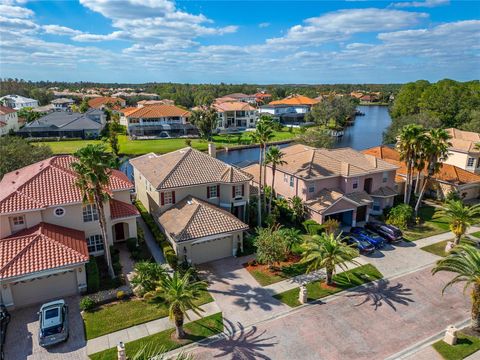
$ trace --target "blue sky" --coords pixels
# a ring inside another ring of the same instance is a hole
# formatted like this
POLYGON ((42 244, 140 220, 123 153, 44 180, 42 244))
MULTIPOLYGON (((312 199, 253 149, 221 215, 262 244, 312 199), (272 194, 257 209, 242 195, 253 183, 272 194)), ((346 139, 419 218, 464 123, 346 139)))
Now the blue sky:
POLYGON ((107 0, 51 1, 0 0, 0 77, 13 77, 34 80, 86 81, 139 83, 143 82, 238 83, 375 83, 404 82, 424 79, 435 81, 444 78, 467 80, 480 79, 480 1, 419 0, 406 1, 232 1, 107 0))

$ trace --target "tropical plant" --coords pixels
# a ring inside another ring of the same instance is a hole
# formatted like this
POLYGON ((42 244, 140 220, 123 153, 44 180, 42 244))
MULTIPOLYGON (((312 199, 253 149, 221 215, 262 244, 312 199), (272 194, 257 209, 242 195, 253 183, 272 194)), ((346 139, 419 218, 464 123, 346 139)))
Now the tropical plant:
POLYGON ((340 228, 340 223, 338 220, 330 218, 323 222, 322 226, 326 233, 329 234, 335 234, 340 228))
POLYGON ((455 236, 454 244, 459 245, 462 236, 465 234, 469 227, 475 223, 480 215, 480 203, 472 206, 465 205, 461 200, 453 200, 445 203, 443 208, 437 211, 434 216, 436 218, 445 217, 450 224, 450 229, 455 236))
MULTIPOLYGON (((133 354, 128 356, 128 360, 166 360, 167 358, 166 354, 167 350, 163 346, 159 346, 154 343, 148 343, 140 348, 133 354)), ((167 356, 169 360, 194 360, 194 357, 190 354, 186 354, 182 352, 174 357, 167 356)))
POLYGON ((307 233, 307 234, 312 235, 317 235, 322 230, 323 226, 319 224, 319 223, 312 219, 306 219, 302 224, 302 225, 307 233))
POLYGON ((295 245, 300 244, 302 240, 301 232, 299 230, 292 228, 280 228, 279 231, 284 240, 286 252, 290 253, 295 245))
POLYGON ((163 276, 157 284, 156 289, 149 293, 145 294, 145 298, 151 298, 160 297, 169 305, 169 318, 174 321, 176 329, 176 335, 177 339, 181 339, 185 338, 186 334, 183 328, 185 316, 189 319, 188 310, 199 316, 203 309, 195 303, 196 299, 201 296, 202 292, 206 291, 207 283, 203 281, 199 281, 194 279, 191 274, 192 270, 188 270, 182 275, 176 270, 172 276, 163 276))
POLYGON ((267 265, 271 268, 277 263, 285 259, 286 239, 282 236, 281 232, 277 231, 277 227, 269 227, 267 228, 257 228, 257 235, 254 241, 254 244, 256 248, 256 259, 258 263, 267 265))
POLYGON ((285 154, 276 146, 272 146, 268 148, 265 159, 265 163, 271 165, 272 171, 271 191, 270 192, 268 210, 270 214, 272 210, 272 202, 274 190, 274 186, 276 170, 277 166, 281 166, 287 164, 287 162, 283 160, 285 154))
POLYGON ((156 288, 158 281, 160 281, 162 277, 166 275, 166 271, 160 264, 152 262, 139 262, 135 264, 134 271, 134 275, 130 282, 136 287, 140 286, 141 288, 140 294, 144 294, 152 291, 156 288))
POLYGON ((108 185, 111 171, 110 167, 114 160, 113 155, 105 150, 104 144, 89 144, 75 152, 76 161, 70 164, 77 176, 76 185, 82 192, 84 204, 93 204, 98 214, 101 231, 104 245, 104 253, 109 273, 112 278, 115 276, 112 263, 107 233, 104 204, 110 197, 107 187, 108 185))
POLYGON ((471 245, 459 245, 446 257, 438 261, 436 265, 432 270, 432 273, 435 274, 441 271, 445 271, 456 274, 454 278, 446 284, 442 291, 442 294, 448 287, 458 283, 465 283, 464 290, 465 292, 468 287, 472 286, 471 295, 472 304, 471 313, 471 327, 477 331, 480 331, 480 250, 471 245))
POLYGON ((305 207, 301 198, 297 196, 293 196, 293 197, 289 199, 290 209, 292 210, 293 220, 294 221, 298 223, 302 222, 305 216, 305 207))
POLYGON ((347 245, 341 241, 342 237, 342 234, 337 235, 324 233, 322 234, 313 236, 302 245, 303 249, 301 262, 307 264, 308 263, 307 272, 309 272, 325 268, 326 274, 326 281, 327 285, 333 285, 333 277, 336 271, 336 266, 345 271, 348 269, 346 263, 351 263, 355 265, 359 265, 359 263, 353 259, 359 255, 358 251, 352 247, 347 245))
POLYGON ((406 204, 400 204, 390 209, 387 218, 387 223, 395 226, 401 229, 406 229, 408 226, 408 224, 411 219, 413 215, 413 210, 410 205, 406 204))

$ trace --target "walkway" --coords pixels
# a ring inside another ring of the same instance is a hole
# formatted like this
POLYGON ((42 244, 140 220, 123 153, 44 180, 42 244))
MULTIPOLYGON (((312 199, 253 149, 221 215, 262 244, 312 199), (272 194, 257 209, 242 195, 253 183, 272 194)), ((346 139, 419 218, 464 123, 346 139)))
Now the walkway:
MULTIPOLYGON (((101 351, 116 347, 120 341, 126 343, 175 327, 168 317, 162 318, 121 330, 95 338, 87 341, 87 354, 89 355, 101 351)), ((199 316, 197 315, 190 310, 187 313, 190 318, 191 319, 185 318, 185 323, 195 321, 201 318, 221 312, 220 308, 216 304, 214 301, 200 306, 205 311, 199 316)))
POLYGON ((131 254, 127 248, 125 243, 120 243, 122 244, 117 244, 116 247, 119 250, 119 254, 120 262, 122 266, 122 273, 125 277, 126 285, 130 285, 131 278, 133 277, 134 273, 134 262, 131 258, 131 254))
POLYGON ((146 244, 156 262, 160 264, 166 264, 166 263, 162 250, 155 240, 155 239, 149 228, 142 218, 140 216, 137 220, 138 223, 142 229, 143 230, 146 244))

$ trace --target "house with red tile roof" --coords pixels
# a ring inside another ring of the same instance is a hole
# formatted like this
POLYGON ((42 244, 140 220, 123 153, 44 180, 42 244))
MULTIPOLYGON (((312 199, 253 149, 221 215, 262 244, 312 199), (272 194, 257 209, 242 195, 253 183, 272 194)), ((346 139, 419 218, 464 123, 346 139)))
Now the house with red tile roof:
POLYGON ((19 127, 19 123, 17 113, 17 111, 11 108, 1 105, 0 106, 0 136, 6 135, 11 131, 18 131, 19 127))
POLYGON ((311 109, 314 105, 320 102, 319 100, 310 98, 306 96, 294 94, 283 99, 270 102, 269 104, 261 106, 259 109, 260 114, 270 114, 277 120, 284 124, 301 123, 305 121, 305 116, 311 109))
MULTIPOLYGON (((76 160, 72 156, 55 156, 4 175, 0 183, 0 277, 2 301, 8 306, 19 307, 81 292, 86 289, 85 265, 90 255, 103 256, 104 248, 97 210, 94 204, 84 204, 81 192, 75 184, 77 177, 70 165, 76 160)), ((108 189, 111 198, 104 203, 108 242, 112 244, 137 236, 136 218, 140 215, 131 203, 129 195, 134 186, 122 172, 112 169, 108 189)))
POLYGON ((117 110, 123 107, 125 107, 126 103, 127 102, 123 99, 118 97, 93 97, 95 98, 91 98, 88 102, 89 107, 96 109, 104 110, 106 108, 110 106, 112 108, 117 110))
POLYGON ((226 101, 224 102, 216 102, 212 104, 212 107, 216 109, 218 117, 218 124, 217 128, 221 131, 230 130, 244 130, 247 128, 255 128, 258 117, 257 109, 248 103, 239 101, 226 101))
POLYGON ((456 166, 460 168, 476 174, 480 174, 480 148, 477 148, 477 144, 480 144, 480 133, 466 131, 453 128, 445 129, 451 137, 450 141, 451 145, 449 148, 449 155, 445 162, 445 163, 456 166))

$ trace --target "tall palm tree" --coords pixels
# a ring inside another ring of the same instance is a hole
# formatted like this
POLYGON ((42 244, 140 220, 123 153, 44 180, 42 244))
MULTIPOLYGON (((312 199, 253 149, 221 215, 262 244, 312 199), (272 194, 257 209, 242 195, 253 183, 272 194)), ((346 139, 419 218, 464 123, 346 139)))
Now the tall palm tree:
POLYGON ((272 175, 271 188, 268 207, 269 213, 271 213, 272 207, 272 202, 274 190, 274 186, 275 176, 277 166, 281 166, 286 164, 286 161, 282 160, 285 154, 276 146, 271 146, 268 150, 266 154, 265 161, 266 164, 270 164, 272 169, 272 175))
POLYGON ((336 271, 336 266, 345 271, 347 270, 347 262, 357 265, 359 265, 359 263, 353 259, 359 255, 358 251, 352 247, 347 245, 341 241, 342 234, 337 235, 324 233, 320 235, 313 235, 311 240, 306 241, 303 245, 302 262, 308 264, 307 272, 309 272, 325 268, 327 277, 326 281, 328 285, 333 285, 333 277, 336 271))
POLYGON ((424 150, 423 153, 425 158, 423 170, 426 165, 427 175, 419 195, 415 208, 415 215, 416 217, 427 186, 431 178, 440 171, 444 161, 448 158, 448 149, 451 144, 449 141, 450 135, 443 129, 431 129, 426 137, 422 138, 424 150))
POLYGON ((450 229, 455 236, 454 245, 459 245, 461 237, 465 234, 469 227, 475 223, 480 215, 480 204, 469 206, 465 205, 461 200, 451 200, 445 204, 443 208, 438 211, 435 215, 435 218, 443 217, 447 219, 450 223, 450 229))
POLYGON ((441 271, 446 271, 452 273, 456 273, 456 276, 446 284, 442 291, 442 295, 447 287, 451 286, 457 283, 465 283, 464 291, 470 286, 472 286, 471 295, 472 302, 471 315, 471 327, 477 331, 480 331, 480 251, 472 245, 459 245, 453 252, 443 259, 439 260, 436 265, 432 270, 433 275, 441 271))
POLYGON ((78 159, 70 165, 77 175, 76 186, 83 192, 83 202, 86 204, 93 204, 97 210, 104 246, 104 253, 109 273, 112 278, 115 276, 112 264, 107 234, 104 204, 110 197, 108 190, 108 186, 111 170, 111 166, 114 162, 114 158, 112 154, 108 152, 103 144, 88 144, 88 145, 76 151, 73 155, 78 159))
POLYGON ((187 311, 190 310, 198 316, 203 310, 194 301, 201 295, 202 291, 206 291, 207 283, 202 281, 193 280, 192 271, 188 270, 183 276, 177 271, 174 272, 172 276, 167 275, 163 276, 154 292, 145 295, 146 298, 158 296, 164 299, 169 307, 169 318, 174 321, 176 329, 176 335, 177 339, 185 338, 186 335, 183 326, 185 317, 189 318, 187 311))
POLYGON ((400 160, 405 161, 407 169, 405 189, 404 199, 404 203, 409 204, 410 200, 412 183, 412 175, 415 164, 415 162, 420 150, 420 146, 424 135, 424 130, 423 126, 413 124, 404 126, 397 140, 397 148, 400 154, 400 160))

